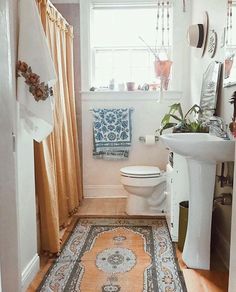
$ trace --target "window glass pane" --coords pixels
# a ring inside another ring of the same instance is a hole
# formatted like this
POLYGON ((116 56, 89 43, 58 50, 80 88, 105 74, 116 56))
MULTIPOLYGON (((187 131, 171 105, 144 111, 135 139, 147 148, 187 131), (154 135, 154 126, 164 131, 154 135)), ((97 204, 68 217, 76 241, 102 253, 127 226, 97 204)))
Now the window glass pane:
POLYGON ((150 61, 149 58, 149 52, 146 50, 133 50, 132 55, 132 66, 141 67, 149 66, 150 61))
POLYGON ((94 27, 93 31, 94 33, 93 46, 97 47, 130 46, 143 46, 143 44, 138 37, 141 36, 145 41, 151 45, 155 45, 156 31, 156 9, 130 9, 98 9, 94 10, 94 27))
POLYGON ((101 51, 96 51, 95 56, 96 56, 95 61, 95 66, 98 67, 104 67, 104 66, 108 67, 112 67, 112 52, 109 50, 99 50, 101 51))
POLYGON ((131 80, 131 76, 130 67, 127 68, 127 69, 120 67, 115 67, 113 73, 114 71, 114 79, 116 83, 117 84, 129 81, 133 81, 131 80))
POLYGON ((108 87, 110 79, 111 80, 112 75, 111 68, 103 67, 97 67, 95 71, 95 78, 96 82, 95 82, 94 86, 99 87, 108 87))
POLYGON ((114 50, 113 56, 114 60, 114 67, 120 67, 125 69, 125 67, 127 71, 130 65, 130 54, 129 50, 114 50))

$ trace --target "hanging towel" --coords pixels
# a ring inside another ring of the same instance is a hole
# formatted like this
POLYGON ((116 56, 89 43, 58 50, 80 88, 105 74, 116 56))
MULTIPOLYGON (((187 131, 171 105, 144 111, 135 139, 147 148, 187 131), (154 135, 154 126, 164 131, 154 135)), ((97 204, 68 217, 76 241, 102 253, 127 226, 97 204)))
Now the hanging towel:
POLYGON ((132 109, 126 108, 121 108, 117 109, 93 109, 94 120, 93 125, 93 136, 94 142, 93 157, 97 159, 116 160, 124 160, 128 159, 130 146, 131 146, 132 131, 131 124, 131 115, 132 109))
POLYGON ((55 84, 56 76, 54 65, 50 53, 47 41, 42 25, 37 6, 35 0, 19 0, 19 31, 18 52, 17 75, 17 98, 20 105, 20 117, 24 122, 24 126, 26 130, 32 137, 34 139, 39 142, 46 138, 53 131, 53 96, 52 85, 55 84))

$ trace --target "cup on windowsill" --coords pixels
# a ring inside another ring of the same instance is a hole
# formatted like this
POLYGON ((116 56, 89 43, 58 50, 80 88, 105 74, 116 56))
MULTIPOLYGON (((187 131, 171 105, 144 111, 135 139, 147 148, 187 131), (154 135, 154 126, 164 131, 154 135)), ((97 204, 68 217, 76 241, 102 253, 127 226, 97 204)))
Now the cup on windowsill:
POLYGON ((134 91, 135 89, 135 82, 128 82, 126 83, 127 89, 127 91, 134 91))

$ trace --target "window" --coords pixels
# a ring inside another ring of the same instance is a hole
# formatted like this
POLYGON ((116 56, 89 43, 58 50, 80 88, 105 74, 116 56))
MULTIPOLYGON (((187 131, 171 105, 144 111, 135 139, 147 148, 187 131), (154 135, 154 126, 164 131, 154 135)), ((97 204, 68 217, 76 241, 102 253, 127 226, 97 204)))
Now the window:
MULTIPOLYGON (((104 7, 98 6, 94 6, 92 10, 91 21, 91 39, 92 61, 92 85, 96 87, 108 87, 111 80, 114 79, 116 85, 120 83, 131 81, 141 86, 146 83, 158 86, 159 80, 155 77, 154 66, 154 62, 155 58, 148 46, 149 45, 152 50, 159 51, 162 38, 166 46, 164 50, 160 51, 164 59, 168 56, 171 59, 172 31, 172 12, 170 15, 168 22, 166 17, 164 17, 165 25, 165 29, 163 32, 163 39, 161 29, 156 30, 157 20, 157 5, 140 6, 136 5, 128 6, 112 6, 104 7), (144 43, 140 38, 140 37, 146 42, 144 43)), ((163 11, 164 15, 172 11, 168 8, 163 11)))

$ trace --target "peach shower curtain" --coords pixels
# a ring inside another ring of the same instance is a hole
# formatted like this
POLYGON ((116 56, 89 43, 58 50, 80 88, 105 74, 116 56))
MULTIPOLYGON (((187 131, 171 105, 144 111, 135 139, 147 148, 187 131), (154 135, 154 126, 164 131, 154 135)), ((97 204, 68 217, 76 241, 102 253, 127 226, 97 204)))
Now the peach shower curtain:
POLYGON ((58 80, 54 88, 55 105, 54 114, 54 129, 51 135, 41 143, 35 143, 35 166, 36 192, 39 204, 41 249, 52 253, 56 253, 60 251, 60 243, 59 230, 67 224, 69 217, 77 210, 79 203, 82 198, 82 189, 77 131, 75 106, 74 85, 73 54, 73 28, 67 24, 65 20, 51 3, 46 0, 38 0, 38 5, 46 36, 48 40, 57 74, 58 80))

